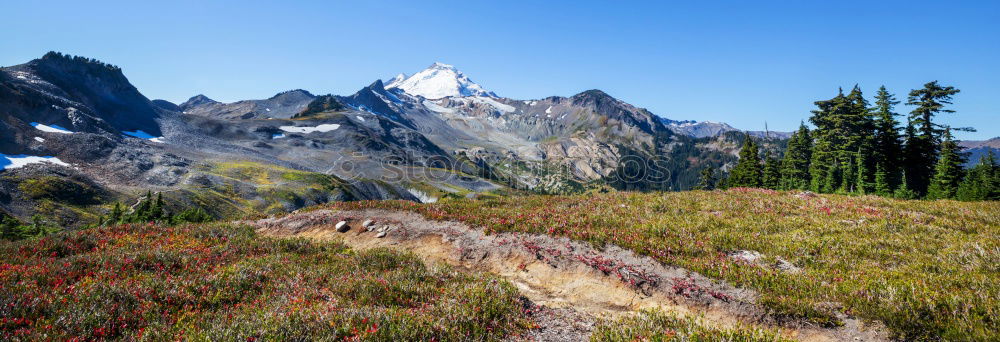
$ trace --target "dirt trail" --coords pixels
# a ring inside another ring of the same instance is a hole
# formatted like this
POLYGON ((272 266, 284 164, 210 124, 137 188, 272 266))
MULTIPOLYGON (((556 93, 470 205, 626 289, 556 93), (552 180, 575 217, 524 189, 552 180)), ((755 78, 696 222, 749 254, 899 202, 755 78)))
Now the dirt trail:
POLYGON ((733 287, 682 268, 667 266, 651 259, 614 246, 600 251, 586 244, 544 235, 506 233, 489 235, 460 223, 431 221, 415 213, 380 210, 340 211, 321 210, 250 222, 262 234, 276 236, 295 236, 319 239, 341 240, 351 247, 359 249, 386 247, 409 251, 430 262, 442 262, 461 267, 498 274, 516 285, 529 300, 539 307, 536 317, 541 327, 532 337, 537 340, 585 340, 597 318, 633 313, 637 310, 655 308, 683 315, 701 315, 706 323, 728 328, 740 323, 780 328, 790 338, 806 341, 880 341, 888 339, 882 329, 872 328, 855 319, 842 316, 845 326, 834 329, 791 323, 777 324, 757 303, 757 294, 753 291, 733 287), (349 230, 339 233, 334 225, 347 220, 349 230), (368 219, 376 221, 371 231, 361 225, 368 219))

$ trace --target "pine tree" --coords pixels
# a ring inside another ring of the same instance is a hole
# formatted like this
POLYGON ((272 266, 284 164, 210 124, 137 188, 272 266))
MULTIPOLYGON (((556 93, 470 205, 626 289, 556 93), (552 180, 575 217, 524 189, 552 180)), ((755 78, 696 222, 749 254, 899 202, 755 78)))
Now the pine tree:
POLYGON ((781 182, 781 169, 779 160, 769 155, 765 160, 761 181, 761 187, 769 189, 779 189, 781 182))
POLYGON ((795 132, 789 140, 787 149, 781 163, 781 168, 780 172, 781 180, 780 188, 785 190, 796 189, 808 189, 810 177, 809 168, 812 151, 812 140, 810 130, 801 122, 799 130, 795 132))
POLYGON ((956 193, 961 182, 964 170, 962 165, 966 162, 960 148, 953 140, 949 128, 944 129, 944 139, 941 145, 940 157, 935 166, 935 173, 930 182, 927 193, 927 199, 950 199, 955 198, 956 193))
POLYGON ((701 190, 712 190, 716 188, 716 184, 717 182, 715 174, 716 172, 714 168, 710 166, 705 167, 707 168, 702 169, 698 186, 695 188, 701 190))
POLYGON ((992 150, 989 150, 987 154, 982 156, 977 164, 971 168, 957 190, 956 199, 966 201, 1000 200, 1000 165, 998 165, 996 157, 992 150))
POLYGON ((912 90, 909 94, 907 105, 918 106, 910 113, 908 129, 913 129, 912 135, 908 134, 906 145, 907 152, 904 164, 910 184, 910 189, 920 194, 927 194, 931 177, 936 173, 935 165, 939 158, 942 130, 940 125, 934 124, 933 119, 938 113, 954 113, 954 110, 944 109, 944 105, 951 104, 952 95, 956 94, 961 91, 950 86, 940 86, 936 80, 925 84, 923 88, 912 90))
POLYGON ((761 187, 762 169, 761 160, 759 154, 759 150, 755 141, 749 134, 746 134, 744 143, 739 155, 739 159, 736 166, 731 170, 727 183, 727 187, 761 187))

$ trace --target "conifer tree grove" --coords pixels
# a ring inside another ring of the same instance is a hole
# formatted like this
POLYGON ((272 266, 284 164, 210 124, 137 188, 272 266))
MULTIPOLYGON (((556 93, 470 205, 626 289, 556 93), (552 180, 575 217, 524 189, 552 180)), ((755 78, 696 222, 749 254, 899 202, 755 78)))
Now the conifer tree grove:
POLYGON ((1000 165, 998 165, 996 157, 991 149, 986 155, 982 156, 977 164, 971 169, 967 173, 957 191, 956 196, 957 200, 967 201, 1000 200, 1000 165))
POLYGON ((784 157, 781 162, 781 167, 780 171, 781 181, 780 188, 785 190, 794 189, 808 189, 810 177, 809 168, 812 152, 812 138, 809 130, 803 122, 797 131, 790 138, 784 157))
POLYGON ((731 171, 725 186, 732 187, 760 187, 762 184, 762 173, 763 173, 759 151, 756 143, 750 135, 746 134, 745 140, 739 155, 739 159, 736 165, 731 171))
MULTIPOLYGON (((869 151, 874 128, 874 122, 860 88, 855 86, 846 97, 841 90, 833 99, 816 102, 818 109, 813 111, 813 116, 809 119, 816 127, 813 136, 815 140, 810 169, 812 189, 819 192, 848 192, 855 191, 857 164, 857 154, 860 149, 865 156, 869 151)), ((866 167, 870 160, 865 158, 866 167)))
POLYGON ((964 172, 963 167, 965 160, 960 148, 951 137, 950 129, 946 128, 943 133, 944 139, 941 145, 940 152, 940 156, 934 168, 935 172, 929 183, 927 194, 927 199, 950 199, 954 198, 958 190, 964 172))
POLYGON ((931 178, 935 171, 943 131, 940 125, 934 123, 934 117, 940 113, 953 113, 955 111, 943 108, 947 104, 951 104, 952 95, 956 94, 961 91, 951 86, 941 86, 936 80, 925 84, 923 88, 912 90, 909 94, 907 104, 916 106, 909 116, 904 167, 906 171, 909 188, 919 194, 927 193, 931 178))

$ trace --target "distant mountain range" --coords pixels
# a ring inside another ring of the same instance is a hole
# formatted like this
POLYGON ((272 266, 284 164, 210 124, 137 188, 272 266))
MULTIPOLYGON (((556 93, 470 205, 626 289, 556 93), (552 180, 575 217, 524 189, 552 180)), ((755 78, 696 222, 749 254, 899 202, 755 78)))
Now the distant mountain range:
MULTIPOLYGON (((27 63, 0 69, 0 210, 24 218, 42 208, 71 226, 103 214, 111 201, 132 201, 147 190, 161 191, 173 201, 208 207, 217 216, 280 212, 327 201, 392 198, 427 201, 448 197, 514 192, 569 193, 607 186, 625 189, 690 189, 697 181, 699 171, 708 166, 726 168, 733 164, 744 134, 725 123, 668 120, 594 89, 568 97, 554 96, 536 99, 509 99, 487 90, 450 65, 437 63, 410 76, 401 74, 385 85, 380 79, 350 95, 316 95, 304 90, 285 91, 267 99, 222 103, 200 94, 180 104, 148 99, 130 84, 120 68, 91 59, 52 53, 27 63), (68 203, 59 191, 92 193, 91 201, 68 203), (34 190, 40 178, 51 183, 34 190)), ((749 132, 763 139, 765 149, 779 154, 788 132, 749 132)))

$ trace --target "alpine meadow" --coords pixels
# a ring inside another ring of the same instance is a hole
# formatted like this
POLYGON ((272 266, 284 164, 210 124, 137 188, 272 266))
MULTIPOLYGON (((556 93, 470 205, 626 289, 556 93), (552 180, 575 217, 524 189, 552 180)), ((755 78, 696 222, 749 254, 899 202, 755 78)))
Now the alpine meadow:
POLYGON ((989 2, 672 2, 509 2, 399 1, 344 3, 309 0, 278 2, 59 2, 6 5, 0 48, 0 340, 17 341, 999 341, 1000 326, 1000 107, 994 97, 1000 92, 1000 4, 989 2))

